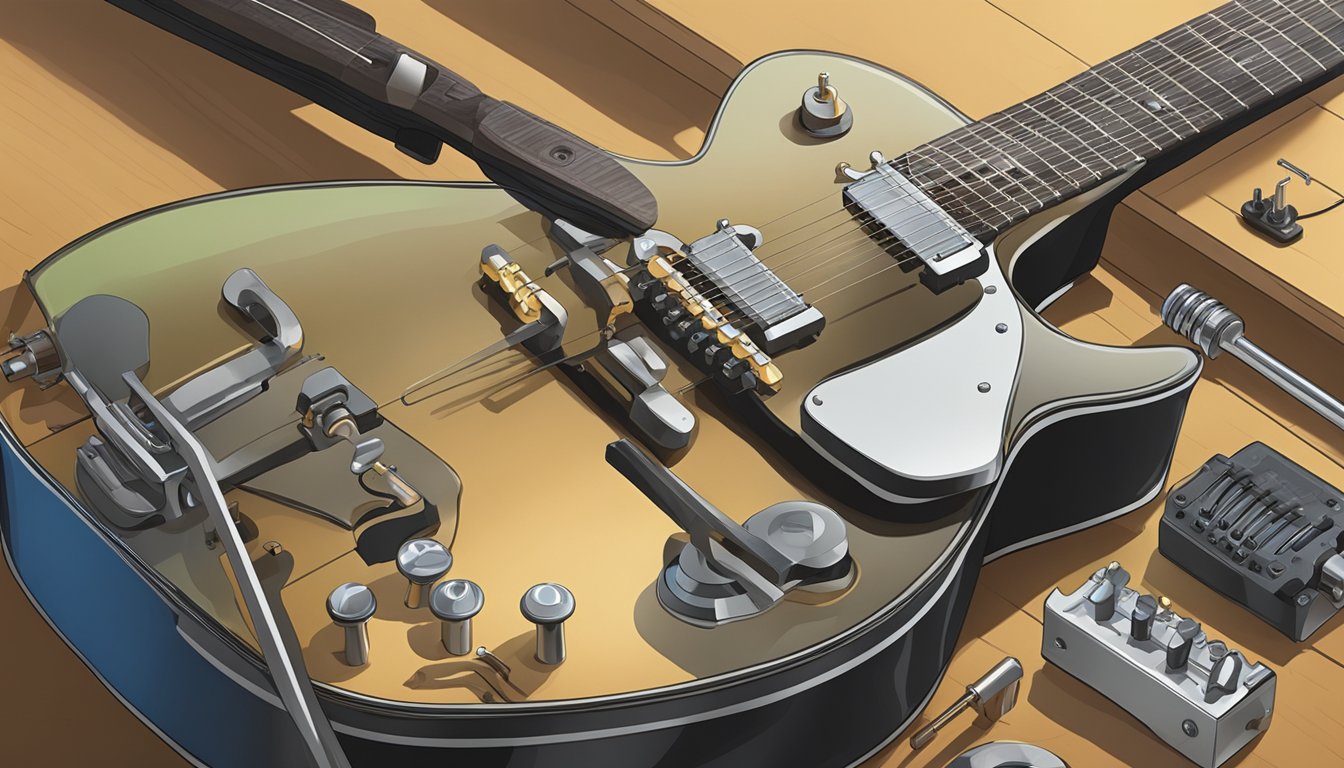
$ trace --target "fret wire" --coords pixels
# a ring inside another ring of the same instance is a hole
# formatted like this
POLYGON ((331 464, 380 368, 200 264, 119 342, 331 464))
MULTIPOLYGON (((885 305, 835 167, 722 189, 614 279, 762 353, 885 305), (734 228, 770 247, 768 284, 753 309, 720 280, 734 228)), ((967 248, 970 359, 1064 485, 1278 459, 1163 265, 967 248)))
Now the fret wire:
POLYGON ((1148 136, 1132 121, 1121 113, 1107 101, 1101 99, 1094 94, 1083 89, 1075 81, 1081 81, 1083 77, 1091 73, 1090 71, 1063 83, 1060 87, 1067 87, 1084 96, 1099 106, 1112 114, 1135 135, 1160 151, 1162 146, 1148 136))
MULTIPOLYGON (((1250 3, 1256 0, 1245 0, 1241 5, 1244 9, 1282 37, 1292 43, 1298 50, 1309 58, 1323 71, 1329 68, 1309 50, 1295 42, 1291 36, 1276 26, 1271 20, 1266 18, 1259 12, 1250 7, 1250 3)), ((1281 3, 1270 0, 1265 1, 1271 6, 1267 9, 1263 8, 1264 3, 1257 3, 1264 11, 1271 12, 1275 10, 1287 12, 1281 3)))
POLYGON ((1108 81, 1097 67, 1071 79, 1068 84, 1076 90, 1080 91, 1118 115, 1121 109, 1127 109, 1133 117, 1122 116, 1127 123, 1134 127, 1138 135, 1161 151, 1167 147, 1152 136, 1145 126, 1156 126, 1162 132, 1159 136, 1164 137, 1167 133, 1180 141, 1183 137, 1164 122, 1155 114, 1141 105, 1142 98, 1133 98, 1119 86, 1108 81), (1099 84, 1099 88, 1087 88, 1089 78, 1099 84), (1104 98, 1097 95, 1099 92, 1104 93, 1104 98))
MULTIPOLYGON (((1055 93, 1055 88, 1045 92, 1043 96, 1052 99, 1076 115, 1087 124, 1093 127, 1103 140, 1108 140, 1114 145, 1120 148, 1122 155, 1133 156, 1127 159, 1142 159, 1142 156, 1135 153, 1130 149, 1116 140, 1116 138, 1091 119, 1075 108, 1055 93)), ((1108 162, 1113 162, 1108 158, 1108 162)))
POLYGON ((1276 92, 1264 84, 1264 82, 1238 59, 1237 54, 1247 50, 1241 36, 1224 32, 1216 33, 1214 39, 1195 28, 1206 19, 1201 17, 1171 31, 1172 36, 1184 33, 1193 38, 1198 52, 1181 50, 1183 46, 1173 38, 1177 55, 1205 78, 1229 95, 1244 109, 1276 92), (1240 70, 1242 74, 1230 74, 1224 77, 1221 70, 1229 63, 1240 70), (1239 95, 1232 88, 1239 88, 1242 82, 1252 86, 1252 90, 1239 95), (1202 64, 1208 62, 1213 64, 1213 72, 1204 71, 1202 64), (1234 41, 1233 50, 1224 49, 1224 44, 1230 41, 1234 41))
MULTIPOLYGON (((1225 93, 1243 109, 1249 106, 1215 77, 1205 72, 1183 54, 1171 47, 1160 36, 1153 41, 1175 55, 1179 61, 1195 73, 1219 88, 1225 93)), ((1220 117, 1226 119, 1220 112, 1220 117)))
POLYGON ((1132 54, 1183 90, 1210 112, 1223 119, 1224 115, 1215 108, 1213 103, 1219 100, 1219 90, 1237 104, 1224 101, 1227 109, 1245 108, 1246 104, 1234 94, 1217 78, 1204 71, 1202 63, 1217 64, 1219 59, 1226 59, 1226 54, 1215 46, 1204 47, 1201 40, 1192 36, 1195 46, 1191 46, 1189 41, 1183 43, 1175 39, 1184 31, 1184 27, 1178 27, 1126 53, 1132 54), (1184 75, 1173 67, 1170 71, 1163 65, 1172 65, 1180 63, 1186 66, 1187 71, 1196 75, 1202 82, 1187 82, 1184 75), (1144 54, 1144 49, 1159 45, 1165 53, 1153 52, 1165 57, 1168 61, 1155 61, 1144 54))
POLYGON ((1199 133, 1303 83, 1344 60, 1344 15, 1337 0, 1235 0, 1105 61, 1047 91, 918 147, 892 162, 968 230, 993 233, 1095 183, 1134 161, 1157 155, 1199 133), (1152 100, 1165 108, 1147 106, 1152 100))
POLYGON ((1246 82, 1249 87, 1253 81, 1254 86, 1244 94, 1251 105, 1257 104, 1301 80, 1296 74, 1278 59, 1270 55, 1267 48, 1245 32, 1229 25, 1216 15, 1211 13, 1188 24, 1192 31, 1215 47, 1222 55, 1250 78, 1229 78, 1226 82, 1246 82), (1200 30, 1201 26, 1209 30, 1207 34, 1200 30), (1222 28, 1209 26, 1217 23, 1222 28))
MULTIPOLYGON (((1219 43, 1216 43, 1200 32, 1191 24, 1187 24, 1183 27, 1215 50, 1225 54, 1225 58, 1233 63, 1270 97, 1276 92, 1236 58, 1233 52, 1224 51, 1219 43)), ((1223 41, 1237 39, 1235 35, 1224 36, 1223 41)))
POLYGON ((1299 83, 1304 82, 1302 77, 1258 38, 1239 26, 1234 26, 1224 19, 1221 14, 1224 10, 1229 9, 1240 11, 1249 18, 1250 16, 1239 4, 1231 3, 1217 9, 1205 17, 1216 21, 1233 33, 1239 34, 1259 47, 1291 77, 1299 83))
MULTIPOLYGON (((1150 98, 1161 102, 1166 101, 1156 92, 1132 74, 1118 65, 1115 59, 1110 59, 1097 66, 1109 66, 1139 87, 1145 94, 1144 98, 1135 100, 1141 102, 1150 98)), ((1191 128, 1196 135, 1202 130, 1179 110, 1164 110, 1157 113, 1150 113, 1159 118, 1164 114, 1172 114, 1179 118, 1191 128)), ((1194 134, 1183 135, 1178 132, 1170 125, 1160 119, 1157 121, 1178 137, 1178 141, 1182 141, 1194 134)), ((1120 90, 1124 93, 1118 86, 1113 86, 1120 90)))
MULTIPOLYGON (((1289 36, 1272 24, 1263 16, 1249 5, 1255 0, 1242 0, 1230 5, 1246 16, 1254 20, 1256 29, 1270 36, 1270 42, 1278 41, 1281 55, 1280 61, 1285 57, 1294 62, 1289 68, 1300 80, 1306 74, 1314 74, 1313 69, 1324 69, 1321 62, 1289 36)), ((1277 3, 1271 3, 1271 8, 1278 8, 1277 3)))
POLYGON ((1000 112, 999 114, 1016 123, 1027 132, 1054 145, 1062 155, 1072 161, 1083 171, 1091 175, 1094 180, 1100 180, 1101 175, 1084 163, 1079 158, 1042 131, 1018 118, 1012 111, 1018 107, 1016 106, 1000 112))
MULTIPOLYGON (((1090 146, 1076 133, 1066 125, 1050 118, 1040 109, 1033 104, 1031 99, 1017 106, 1030 110, 1044 118, 1047 124, 1043 129, 1048 130, 1051 126, 1066 133, 1078 142, 1080 151, 1090 153, 1106 165, 1110 166, 1108 170, 1114 170, 1119 167, 1099 153, 1100 151, 1090 146)), ((1096 177, 1101 178, 1099 172, 1096 177)))
MULTIPOLYGON (((1022 187, 1035 201, 1043 206, 1044 202, 1031 191, 994 164, 993 158, 983 157, 963 141, 963 137, 980 138, 967 130, 960 130, 948 134, 942 139, 955 143, 977 161, 973 167, 968 166, 968 170, 990 185, 994 184, 979 171, 981 167, 987 168, 993 173, 1006 180, 1010 189, 1014 185, 1022 187)), ((1028 213, 1034 212, 1030 206, 1014 198, 1005 191, 999 191, 1028 213)), ((982 141, 991 151, 991 155, 1003 155, 993 147, 982 141)), ((967 165, 962 161, 963 166, 967 165)))
POLYGON ((990 116, 983 121, 996 131, 1008 137, 1041 159, 1051 171, 1076 188, 1081 188, 1081 182, 1073 178, 1068 169, 1071 162, 1077 169, 1087 171, 1086 166, 1074 156, 1047 137, 1031 129, 1011 115, 1004 111, 990 116), (1006 131, 993 121, 1003 121, 1010 120, 1018 126, 1015 130, 1010 125, 1006 131), (1037 139, 1033 148, 1031 138, 1037 139))
MULTIPOLYGON (((1052 173, 1064 181, 1072 183, 1060 170, 1050 164, 1046 158, 1026 144, 1011 136, 990 122, 991 117, 984 120, 975 122, 965 129, 974 134, 986 143, 992 145, 988 139, 975 133, 978 129, 987 128, 1016 144, 1041 161, 1044 167, 1041 172, 1034 172, 1025 161, 1017 159, 1018 165, 1028 172, 1031 178, 1036 179, 1041 186, 1048 190, 1051 198, 1058 198, 1061 194, 1042 176, 1044 172, 1052 173)), ((1081 188, 1076 183, 1074 188, 1081 188)))
POLYGON ((1046 177, 1047 173, 1056 176, 1063 182, 1073 184, 1075 190, 1082 187, 1067 176, 1027 144, 1022 143, 991 122, 992 116, 966 126, 965 130, 993 148, 993 142, 976 132, 981 129, 987 128, 1022 148, 1040 161, 1044 167, 1038 171, 1032 171, 1031 164, 1010 152, 1003 152, 1019 167, 1028 173, 1027 178, 1036 180, 1040 187, 1044 188, 1051 199, 1059 199, 1060 193, 1046 177))
MULTIPOLYGON (((1219 41, 1239 41, 1238 53, 1248 53, 1246 64, 1235 55, 1230 55, 1238 65, 1254 77, 1272 94, 1284 87, 1290 86, 1292 81, 1302 82, 1301 76, 1281 58, 1262 40, 1253 33, 1259 31, 1265 32, 1270 30, 1256 29, 1264 25, 1243 23, 1235 25, 1229 23, 1223 16, 1229 12, 1240 12, 1244 19, 1254 19, 1236 3, 1229 3, 1189 23, 1202 37, 1220 36, 1219 41), (1258 68, 1261 72, 1257 75, 1252 68, 1258 68), (1200 26, 1206 28, 1208 33, 1199 30, 1200 26), (1263 77, 1271 79, 1269 83, 1264 82, 1263 77)), ((1222 42, 1214 41, 1221 48, 1222 42)))
POLYGON ((1198 132, 1202 132, 1203 128, 1215 125, 1224 118, 1195 93, 1167 72, 1158 64, 1141 55, 1138 48, 1117 56, 1116 60, 1134 63, 1157 74, 1175 86, 1178 91, 1189 97, 1190 101, 1184 109, 1173 99, 1180 95, 1174 92, 1172 97, 1158 91, 1159 98, 1175 106, 1179 112, 1198 132), (1196 113, 1195 109, 1202 109, 1205 115, 1215 118, 1202 127, 1196 124, 1192 118, 1198 118, 1203 123, 1205 118, 1196 113))
MULTIPOLYGON (((1216 85, 1213 81, 1172 51, 1160 38, 1156 38, 1149 44, 1154 45, 1171 54, 1174 58, 1169 61, 1166 67, 1158 64, 1153 65, 1197 100, 1203 107, 1211 112, 1221 121, 1226 120, 1237 107, 1245 108, 1243 104, 1233 98, 1234 103, 1223 103, 1219 109, 1220 98, 1216 92, 1209 92, 1211 86, 1216 85), (1191 73, 1201 76, 1208 84, 1201 84, 1187 80, 1191 73), (1200 93, 1196 93, 1195 89, 1199 89, 1200 93)), ((1142 59, 1149 60, 1142 46, 1136 52, 1142 59)), ((1230 92, 1223 90, 1230 98, 1230 92)))
POLYGON ((1324 40, 1332 46, 1340 54, 1344 57, 1344 49, 1330 40, 1328 36, 1309 21, 1290 7, 1288 3, 1283 3, 1282 7, 1296 18, 1303 22, 1306 26, 1312 29, 1316 34, 1318 39, 1324 40))
MULTIPOLYGON (((980 198, 990 210, 1010 222, 1015 220, 968 182, 963 179, 959 176, 947 173, 944 167, 944 171, 948 177, 956 181, 965 189, 970 191, 980 198)), ((924 148, 934 150, 955 161, 953 157, 945 151, 931 143, 924 145, 924 148)))
MULTIPOLYGON (((977 154, 961 137, 965 136, 977 141, 982 145, 990 149, 989 155, 994 156, 981 158, 979 160, 998 176, 1006 181, 1009 188, 1016 186, 1022 187, 1037 203, 1044 204, 1044 200, 1038 196, 1026 186, 1025 182, 1029 179, 1035 180, 1037 184, 1049 190, 1049 186, 1037 174, 1030 171, 1030 166, 1019 158, 1014 157, 1013 153, 995 145, 984 137, 974 132, 974 127, 982 123, 974 123, 969 126, 955 131, 944 138, 955 142, 973 156, 977 154), (1003 169, 998 167, 992 160, 1000 158, 1020 169, 1027 171, 1027 175, 1022 178, 1012 177, 1003 169)), ((1051 190, 1048 195, 1052 198, 1056 196, 1051 190)))
MULTIPOLYGON (((965 183, 931 160, 919 154, 919 147, 898 159, 906 161, 905 175, 920 186, 923 191, 931 197, 936 197, 929 191, 934 187, 942 184, 943 201, 934 200, 948 213, 959 221, 964 221, 947 206, 958 206, 976 220, 992 228, 997 226, 988 219, 983 217, 973 206, 974 201, 963 197, 956 192, 957 188, 966 189, 965 183), (917 170, 909 159, 919 160, 927 163, 928 169, 917 170), (937 175, 932 178, 926 174, 929 169, 937 175), (922 177, 926 183, 918 183, 922 177), (948 186, 948 182, 956 186, 948 186)), ((991 214, 998 213, 990 207, 986 211, 991 214)))
POLYGON ((1340 19, 1344 21, 1344 13, 1335 9, 1335 4, 1332 0, 1328 0, 1324 3, 1324 7, 1340 19))
POLYGON ((1033 204, 1026 205, 1030 214, 1040 210, 1057 199, 1059 195, 1040 173, 1032 171, 1030 165, 977 131, 977 129, 986 124, 982 121, 970 125, 952 134, 959 145, 970 148, 966 140, 976 142, 988 150, 987 154, 991 159, 986 161, 986 165, 1000 178, 1004 179, 1007 184, 1006 190, 1010 192, 1015 188, 1019 188, 1031 196, 1033 204), (1032 183, 1044 193, 1044 198, 1031 188, 1032 183), (1017 169, 1021 175, 1014 175, 1009 172, 1013 169, 1017 169), (1007 168, 1001 167, 999 161, 1007 165, 1007 168))

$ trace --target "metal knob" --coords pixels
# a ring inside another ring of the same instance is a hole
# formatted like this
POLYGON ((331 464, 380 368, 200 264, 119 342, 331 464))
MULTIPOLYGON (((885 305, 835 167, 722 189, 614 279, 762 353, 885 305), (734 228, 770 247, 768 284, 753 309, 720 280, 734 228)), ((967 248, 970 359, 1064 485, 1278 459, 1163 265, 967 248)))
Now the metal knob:
POLYGON ((378 604, 373 593, 367 586, 352 581, 336 587, 330 594, 327 601, 327 610, 334 623, 345 630, 345 645, 344 649, 345 663, 351 666, 363 666, 368 662, 369 644, 367 629, 367 622, 373 615, 378 604))
POLYGON ((571 592, 561 584, 543 583, 531 587, 521 599, 520 608, 525 618, 536 625, 536 658, 544 664, 557 665, 563 662, 567 656, 564 633, 564 623, 574 612, 575 600, 571 592))
POLYGON ((1102 582, 1091 592, 1088 598, 1094 609, 1094 620, 1099 623, 1108 621, 1114 616, 1118 595, 1115 585, 1112 581, 1107 580, 1102 582))
POLYGON ((836 138, 848 132, 853 125, 853 115, 847 104, 840 98, 837 89, 830 84, 829 73, 823 72, 818 75, 817 86, 805 89, 797 114, 799 122, 805 131, 814 137, 826 139, 836 138))
POLYGON ((405 605, 410 608, 419 608, 425 605, 429 588, 449 571, 452 565, 452 556, 446 547, 432 539, 414 539, 404 543, 397 554, 397 566, 399 571, 409 582, 405 605))
POLYGON ((1186 669, 1195 638, 1200 631, 1199 623, 1191 619, 1182 619, 1169 635, 1166 648, 1166 667, 1171 673, 1186 669))
POLYGON ((455 579, 440 583, 432 592, 429 602, 430 612, 442 622, 442 643, 449 653, 456 656, 463 656, 472 652, 472 618, 483 608, 484 596, 482 589, 471 580, 455 579))

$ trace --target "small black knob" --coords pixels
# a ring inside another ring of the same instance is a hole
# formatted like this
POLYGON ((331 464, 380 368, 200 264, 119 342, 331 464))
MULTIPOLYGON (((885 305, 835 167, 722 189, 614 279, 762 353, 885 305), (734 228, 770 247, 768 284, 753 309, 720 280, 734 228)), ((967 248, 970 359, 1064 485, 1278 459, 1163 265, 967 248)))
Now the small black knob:
POLYGON ((1189 619, 1183 619, 1177 625, 1168 639, 1166 653, 1166 665, 1168 670, 1173 672, 1183 670, 1187 665, 1194 641, 1200 630, 1199 622, 1189 619))
POLYGON ((1151 636, 1152 624, 1158 608, 1158 601, 1150 595, 1142 595, 1136 600, 1136 605, 1131 615, 1131 636, 1135 641, 1148 640, 1151 636))
POLYGON ((1094 609, 1094 620, 1100 623, 1110 620, 1114 616, 1118 594, 1115 583, 1110 580, 1101 582, 1089 595, 1088 599, 1094 609))

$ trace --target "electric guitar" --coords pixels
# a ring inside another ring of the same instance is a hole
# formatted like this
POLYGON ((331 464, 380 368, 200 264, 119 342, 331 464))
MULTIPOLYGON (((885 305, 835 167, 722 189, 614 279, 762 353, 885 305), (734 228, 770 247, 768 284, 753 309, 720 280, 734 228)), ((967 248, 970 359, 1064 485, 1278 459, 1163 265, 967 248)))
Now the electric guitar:
POLYGON ((61 390, 91 417, 36 442, 5 433, 5 548, 34 600, 125 701, 183 751, 212 766, 298 761, 327 766, 432 759, 464 765, 855 766, 903 731, 927 702, 949 660, 982 562, 1141 508, 1161 491, 1199 358, 1185 348, 1106 348, 1064 336, 1037 313, 1096 264, 1111 210, 1121 196, 1337 73, 1344 60, 1344 1, 1236 0, 1094 67, 1040 95, 975 122, 903 76, 844 55, 794 50, 756 60, 731 85, 700 152, 687 162, 657 163, 612 156, 515 106, 493 100, 441 65, 378 34, 372 17, 337 0, 113 0, 116 4, 312 98, 429 162, 444 142, 477 158, 495 184, 348 182, 244 190, 173 204, 100 229, 39 264, 25 278, 49 326, 16 338, 4 374, 61 390), (54 536, 90 558, 92 573, 129 608, 110 632, 81 627, 43 552, 54 536), (467 585, 436 604, 405 543, 430 537, 451 552, 451 579, 470 580, 485 598, 470 614, 467 585), (172 685, 143 686, 144 664, 172 685))

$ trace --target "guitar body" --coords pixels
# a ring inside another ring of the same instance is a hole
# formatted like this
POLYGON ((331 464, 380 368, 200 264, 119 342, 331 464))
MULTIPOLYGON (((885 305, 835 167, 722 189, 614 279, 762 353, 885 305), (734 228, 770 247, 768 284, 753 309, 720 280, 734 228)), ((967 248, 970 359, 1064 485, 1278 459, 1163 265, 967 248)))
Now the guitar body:
MULTIPOLYGON (((262 531, 251 551, 272 537, 294 552, 295 566, 276 583, 333 728, 356 766, 432 760, 475 766, 849 766, 864 760, 900 733, 928 701, 950 658, 983 560, 1107 520, 1145 504, 1161 490, 1199 359, 1186 349, 1111 349, 1068 338, 1042 320, 1033 307, 1057 288, 1035 281, 1025 303, 1013 275, 1068 275, 1079 257, 1058 235, 1072 215, 1094 216, 1128 178, 1047 210, 997 238, 987 273, 939 295, 862 249, 867 235, 845 224, 836 163, 861 165, 872 149, 896 155, 968 122, 922 87, 867 62, 823 53, 792 51, 750 65, 732 86, 699 155, 682 163, 622 161, 660 201, 657 227, 690 243, 724 218, 762 230, 760 258, 827 314, 826 329, 814 344, 778 355, 783 387, 775 396, 727 395, 665 344, 655 344, 671 368, 665 381, 700 425, 689 449, 666 460, 684 481, 737 521, 784 498, 821 500, 846 520, 859 576, 843 593, 814 600, 794 596, 762 615, 707 630, 682 623, 660 608, 653 590, 675 527, 602 459, 604 445, 633 431, 588 370, 559 367, 513 381, 538 361, 515 351, 466 381, 402 403, 405 386, 495 341, 517 322, 498 310, 476 278, 481 247, 498 243, 569 311, 566 352, 591 346, 597 326, 566 273, 540 278, 560 255, 541 220, 493 186, 365 183, 295 186, 220 195, 149 212, 90 235, 34 270, 28 281, 49 321, 95 292, 122 296, 144 309, 152 326, 148 388, 159 391, 247 345, 216 309, 221 281, 240 266, 254 269, 303 321, 307 347, 366 391, 392 424, 452 468, 463 489, 455 505, 443 503, 437 538, 452 547, 455 575, 479 582, 488 597, 475 636, 514 669, 505 681, 479 662, 446 657, 431 619, 400 607, 405 584, 389 563, 368 566, 351 553, 349 540, 263 478, 229 494, 262 531), (548 669, 531 658, 532 633, 513 604, 528 584, 563 582, 578 598, 565 664, 548 669), (321 606, 331 586, 351 579, 371 585, 381 609, 370 624, 372 663, 356 671, 339 662, 340 636, 321 606), (849 134, 827 142, 807 137, 793 119, 799 94, 825 70, 856 116, 849 134)), ((26 447, 6 433, 4 542, 15 571, 54 625, 128 704, 184 751, 213 766, 256 764, 260 753, 280 761, 296 749, 214 552, 167 553, 155 530, 124 536, 73 492, 73 450, 93 431, 87 420, 26 447), (128 610, 111 631, 91 631, 41 553, 58 534, 128 610), (189 724, 225 705, 246 728, 227 734, 189 724), (159 650, 134 659, 107 649, 138 642, 159 650), (184 684, 155 687, 137 683, 145 676, 184 684)), ((201 435, 217 454, 233 436, 201 435)))

